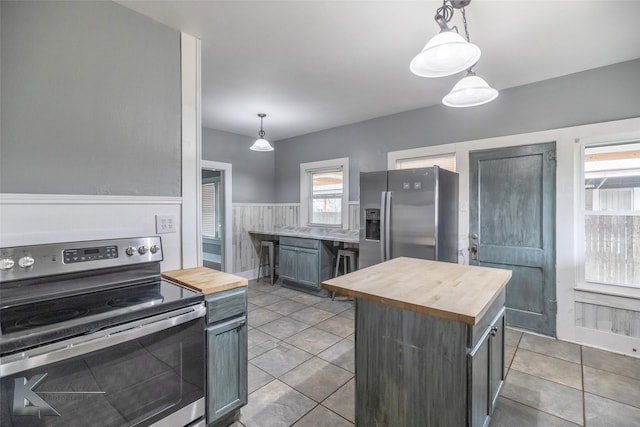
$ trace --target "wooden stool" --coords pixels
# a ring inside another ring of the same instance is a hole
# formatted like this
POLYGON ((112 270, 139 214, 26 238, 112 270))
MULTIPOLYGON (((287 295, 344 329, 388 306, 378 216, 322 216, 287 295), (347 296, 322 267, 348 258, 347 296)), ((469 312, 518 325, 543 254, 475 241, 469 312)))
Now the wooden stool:
POLYGON ((269 270, 269 275, 271 280, 271 284, 274 285, 274 278, 276 266, 275 262, 275 258, 276 248, 279 244, 279 242, 275 240, 263 240, 261 242, 259 258, 258 275, 257 282, 259 282, 261 278, 261 271, 263 266, 268 266, 269 270), (267 255, 266 263, 263 263, 264 255, 267 255), (265 247, 267 250, 265 253, 265 247))
MULTIPOLYGON (((340 268, 340 261, 343 260, 343 275, 354 271, 357 269, 356 264, 356 252, 352 250, 346 250, 340 249, 337 254, 335 270, 334 277, 339 276, 340 268)), ((334 300, 336 292, 332 291, 331 296, 332 300, 334 300)))

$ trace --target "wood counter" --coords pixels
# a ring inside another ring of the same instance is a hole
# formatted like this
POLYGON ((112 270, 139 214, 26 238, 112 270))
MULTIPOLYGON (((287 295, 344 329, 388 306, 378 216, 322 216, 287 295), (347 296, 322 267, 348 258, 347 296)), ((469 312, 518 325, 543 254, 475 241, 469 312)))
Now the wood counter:
POLYGON ((248 280, 245 278, 203 267, 197 267, 193 268, 168 271, 162 273, 162 277, 187 287, 201 292, 204 294, 210 294, 232 289, 239 287, 248 285, 248 280))
POLYGON ((492 303, 504 288, 511 277, 511 271, 491 268, 455 264, 404 257, 400 257, 342 276, 328 280, 323 282, 323 288, 340 294, 378 302, 398 308, 473 325, 484 315, 492 303))

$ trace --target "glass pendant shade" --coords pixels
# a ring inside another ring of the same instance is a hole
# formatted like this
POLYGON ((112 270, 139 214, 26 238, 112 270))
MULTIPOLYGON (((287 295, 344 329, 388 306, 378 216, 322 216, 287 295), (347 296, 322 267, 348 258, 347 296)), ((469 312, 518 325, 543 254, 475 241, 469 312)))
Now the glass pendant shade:
POLYGON ((265 133, 263 127, 263 119, 267 115, 263 113, 259 113, 258 116, 261 122, 260 130, 258 133, 258 138, 253 144, 250 148, 250 150, 264 152, 275 150, 265 138, 265 133))
POLYGON ((410 70, 415 74, 422 77, 441 77, 455 74, 470 68, 479 60, 481 53, 479 47, 465 40, 462 36, 455 32, 451 31, 444 31, 431 38, 422 51, 414 57, 410 64, 410 70))
POLYGON ((274 149, 266 139, 260 138, 258 138, 250 148, 251 150, 256 151, 273 151, 274 149))
POLYGON ((498 91, 490 87, 485 80, 470 72, 467 76, 460 80, 446 96, 442 99, 442 103, 447 106, 454 107, 469 107, 481 105, 493 101, 498 95, 498 91))

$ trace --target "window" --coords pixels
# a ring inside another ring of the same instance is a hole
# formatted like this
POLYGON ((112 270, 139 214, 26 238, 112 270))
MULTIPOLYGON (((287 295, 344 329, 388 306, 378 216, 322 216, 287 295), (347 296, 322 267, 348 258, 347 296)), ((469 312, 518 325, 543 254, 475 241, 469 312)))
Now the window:
POLYGON ((220 238, 219 227, 219 181, 202 184, 202 234, 207 237, 220 238))
POLYGON ((640 287, 640 142, 585 146, 583 159, 584 171, 584 278, 586 282, 640 287))
POLYGON ((456 170, 456 157, 455 153, 450 153, 448 154, 433 156, 426 156, 398 159, 396 161, 396 169, 403 169, 427 167, 431 167, 436 165, 443 169, 455 172, 456 170))
POLYGON ((301 225, 306 226, 337 227, 348 228, 348 158, 301 164, 301 225))

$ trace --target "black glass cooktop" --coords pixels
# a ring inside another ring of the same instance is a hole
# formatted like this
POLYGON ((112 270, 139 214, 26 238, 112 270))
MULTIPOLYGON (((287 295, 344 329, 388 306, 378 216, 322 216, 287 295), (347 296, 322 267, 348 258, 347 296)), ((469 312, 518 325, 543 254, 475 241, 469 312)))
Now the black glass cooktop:
POLYGON ((149 282, 60 298, 34 302, 3 308, 0 317, 0 350, 3 354, 8 351, 14 352, 29 346, 42 344, 77 335, 89 333, 97 330, 191 305, 203 300, 202 294, 161 279, 149 282))

